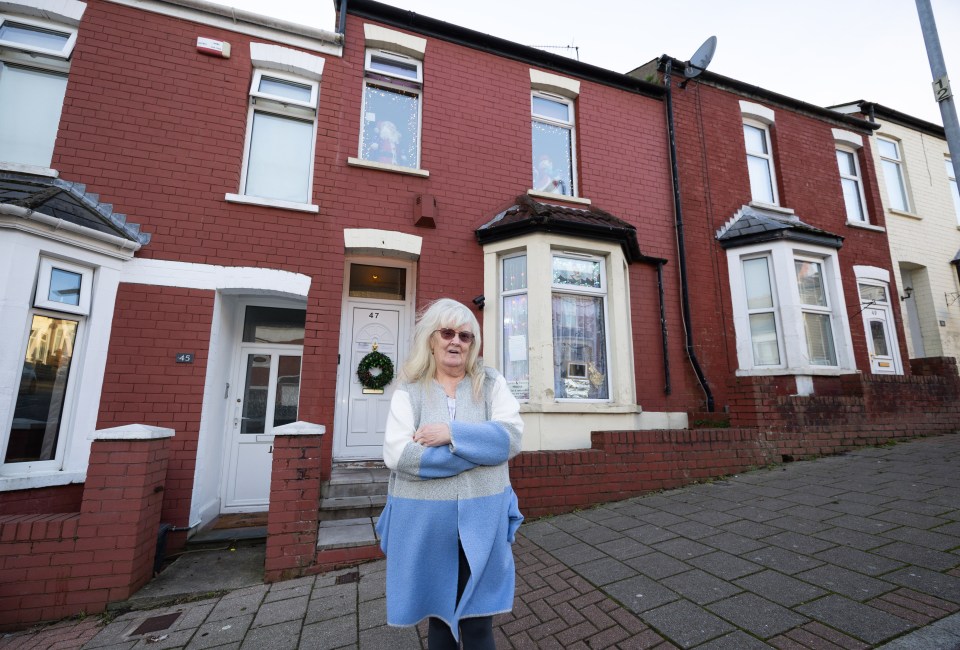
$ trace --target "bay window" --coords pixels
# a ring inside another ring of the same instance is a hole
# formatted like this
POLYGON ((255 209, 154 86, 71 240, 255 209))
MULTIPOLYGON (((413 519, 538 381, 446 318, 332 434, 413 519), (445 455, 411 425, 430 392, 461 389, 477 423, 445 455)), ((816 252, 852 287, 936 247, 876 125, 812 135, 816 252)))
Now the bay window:
POLYGON ((825 247, 782 241, 727 249, 740 374, 837 374, 855 369, 849 326, 845 310, 836 251, 825 247))
POLYGON ((529 380, 530 370, 528 353, 529 319, 526 272, 527 256, 523 254, 503 258, 501 278, 503 324, 502 339, 504 343, 502 347, 503 374, 514 396, 519 400, 529 400, 529 380))

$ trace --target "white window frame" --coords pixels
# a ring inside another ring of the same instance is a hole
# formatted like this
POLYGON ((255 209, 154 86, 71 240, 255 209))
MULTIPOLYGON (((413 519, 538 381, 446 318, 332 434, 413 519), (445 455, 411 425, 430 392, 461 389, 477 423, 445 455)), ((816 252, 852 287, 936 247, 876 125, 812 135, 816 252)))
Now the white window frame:
MULTIPOLYGON (((569 197, 579 197, 579 189, 577 155, 576 108, 574 99, 541 90, 532 90, 530 102, 531 108, 531 123, 537 122, 568 130, 570 134, 570 149, 571 189, 569 197), (534 109, 534 101, 536 97, 566 105, 569 110, 569 119, 565 121, 536 113, 534 109)), ((568 196, 560 193, 549 192, 533 188, 534 192, 564 196, 568 196)))
POLYGON ((839 171, 841 182, 841 192, 844 199, 844 206, 846 214, 846 221, 854 223, 869 223, 869 217, 864 190, 864 186, 859 158, 859 150, 851 146, 836 145, 836 151, 845 153, 852 156, 854 169, 854 175, 846 174, 841 168, 839 171), (861 210, 861 216, 854 218, 851 217, 842 185, 843 180, 848 180, 854 182, 857 188, 861 210))
MULTIPOLYGON (((829 270, 823 258, 818 256, 797 252, 793 256, 794 268, 793 280, 796 286, 800 283, 796 271, 796 262, 815 264, 819 266, 824 287, 824 298, 827 305, 819 305, 803 302, 797 289, 798 302, 801 318, 806 314, 811 314, 827 316, 830 322, 830 333, 837 362, 836 364, 812 364, 808 360, 808 364, 826 368, 839 368, 839 357, 834 314, 835 309, 829 286, 829 270)), ((809 359, 809 353, 808 345, 804 345, 804 356, 809 359)))
POLYGON ((951 158, 948 156, 944 158, 948 184, 952 197, 958 227, 960 227, 960 191, 951 158))
MULTIPOLYGON (((504 254, 499 257, 497 274, 498 282, 498 304, 501 314, 505 314, 506 310, 505 305, 507 299, 521 295, 527 297, 527 328, 525 334, 527 341, 527 347, 529 347, 530 333, 529 268, 527 272, 527 281, 524 287, 516 289, 505 289, 505 267, 507 260, 525 257, 525 266, 529 266, 529 257, 525 249, 504 254)), ((509 348, 509 341, 504 340, 499 356, 501 366, 504 370, 503 374, 507 377, 507 352, 509 348)), ((527 397, 516 396, 521 403, 529 402, 529 380, 528 378, 527 397)), ((500 336, 502 340, 504 334, 503 317, 500 318, 500 336)), ((527 354, 527 374, 529 379, 530 371, 530 355, 527 354)))
POLYGON ((752 151, 746 147, 746 140, 744 136, 744 142, 747 159, 748 177, 751 187, 751 201, 759 204, 780 206, 780 201, 778 191, 777 175, 769 123, 755 119, 745 118, 742 126, 748 126, 760 130, 763 135, 767 151, 763 152, 752 151), (772 203, 753 196, 753 180, 750 175, 749 161, 751 157, 760 159, 765 161, 768 169, 772 203))
POLYGON ((911 213, 913 209, 908 188, 908 183, 905 166, 903 160, 904 156, 902 142, 898 139, 888 136, 877 136, 877 154, 881 161, 880 165, 881 171, 884 175, 884 188, 887 194, 889 208, 894 211, 911 213), (903 207, 894 207, 893 199, 890 195, 890 187, 893 180, 888 178, 884 166, 885 162, 893 164, 899 172, 896 181, 899 187, 900 198, 902 199, 903 207), (880 142, 893 144, 898 158, 891 158, 884 155, 882 149, 879 145, 880 142))
MULTIPOLYGON (((599 263, 601 288, 585 287, 578 287, 550 282, 550 290, 551 306, 553 295, 559 294, 601 297, 604 323, 604 352, 607 369, 607 398, 598 399, 580 398, 556 398, 557 403, 607 403, 612 402, 615 391, 615 373, 610 372, 612 362, 610 351, 611 328, 609 318, 608 307, 609 303, 607 286, 607 267, 608 261, 606 257, 592 253, 570 250, 557 247, 553 247, 550 252, 549 262, 550 268, 549 272, 552 279, 554 259, 559 257, 564 258, 581 260, 599 263)), ((551 343, 553 339, 552 308, 551 310, 550 327, 551 343)))
POLYGON ((387 169, 394 168, 401 170, 420 170, 421 164, 423 141, 422 125, 423 115, 423 104, 422 61, 408 55, 377 48, 368 48, 365 53, 365 58, 362 99, 357 161, 360 165, 381 167, 387 169), (367 110, 367 88, 372 85, 391 91, 417 96, 417 148, 415 164, 411 166, 398 164, 394 165, 364 158, 364 139, 367 110), (370 63, 373 56, 382 57, 406 65, 415 64, 417 72, 416 79, 371 69, 370 63))
POLYGON ((78 315, 85 315, 89 314, 90 309, 94 270, 91 268, 54 259, 42 257, 40 261, 34 301, 35 308, 78 315), (78 305, 72 305, 48 299, 52 273, 53 269, 57 269, 81 275, 81 285, 78 305))
POLYGON ((749 350, 752 367, 761 368, 785 368, 785 356, 783 337, 783 327, 781 321, 780 306, 778 296, 778 288, 776 284, 772 256, 767 250, 758 254, 746 255, 740 258, 738 272, 743 279, 743 286, 746 287, 744 266, 747 261, 762 259, 767 262, 767 275, 773 305, 769 307, 751 309, 744 299, 744 303, 746 310, 747 334, 749 338, 749 350), (777 343, 779 364, 762 364, 758 363, 754 353, 753 334, 750 324, 750 315, 772 313, 774 318, 775 332, 777 343))
POLYGON ((39 316, 77 321, 77 330, 73 347, 74 351, 68 372, 58 428, 56 448, 50 460, 42 460, 7 463, 6 459, 15 408, 19 393, 19 382, 10 401, 10 416, 2 424, 4 429, 0 438, 0 477, 17 477, 49 472, 56 472, 62 468, 67 447, 71 442, 70 437, 78 435, 73 429, 73 417, 76 397, 79 392, 78 381, 81 374, 86 338, 86 316, 69 312, 61 313, 52 310, 33 308, 28 311, 24 330, 20 344, 18 362, 22 366, 25 360, 29 339, 34 317, 39 316))
POLYGON ((76 44, 78 29, 62 23, 38 19, 30 17, 0 13, 0 28, 7 24, 11 23, 37 29, 37 30, 54 32, 66 35, 67 39, 60 50, 55 50, 29 46, 13 41, 0 40, 0 48, 5 48, 63 59, 69 59, 76 44))
POLYGON ((838 250, 826 247, 799 243, 788 240, 727 249, 727 259, 731 290, 731 304, 736 334, 738 362, 737 376, 766 375, 837 375, 855 372, 856 366, 839 267, 838 250), (777 302, 778 337, 782 340, 781 365, 776 367, 755 365, 753 361, 752 342, 742 265, 743 260, 769 255, 769 266, 777 302), (837 366, 812 365, 807 358, 807 348, 802 313, 813 308, 800 303, 795 266, 796 260, 817 262, 821 264, 837 361, 837 366))
MULTIPOLYGON (((60 76, 68 79, 70 68, 69 60, 77 40, 78 28, 71 24, 8 13, 0 13, 0 26, 11 23, 67 35, 67 40, 62 48, 57 50, 28 46, 17 42, 0 40, 0 78, 7 68, 20 68, 60 76)), ((11 169, 46 176, 56 177, 58 173, 50 168, 57 133, 58 125, 51 138, 44 143, 44 152, 49 147, 51 161, 39 165, 34 162, 26 162, 0 159, 0 169, 11 169)), ((79 14, 83 12, 81 7, 79 14)))
POLYGON ((295 208, 311 205, 313 196, 314 160, 316 153, 317 127, 317 109, 319 97, 319 81, 312 79, 271 69, 255 68, 251 84, 239 193, 241 199, 246 198, 277 207, 286 207, 295 208), (257 113, 267 114, 294 121, 309 122, 311 126, 311 141, 308 167, 305 171, 307 178, 306 199, 303 203, 270 197, 248 194, 247 188, 250 157, 253 141, 253 130, 254 120, 257 113), (309 103, 259 92, 259 83, 264 76, 311 87, 311 99, 309 103))

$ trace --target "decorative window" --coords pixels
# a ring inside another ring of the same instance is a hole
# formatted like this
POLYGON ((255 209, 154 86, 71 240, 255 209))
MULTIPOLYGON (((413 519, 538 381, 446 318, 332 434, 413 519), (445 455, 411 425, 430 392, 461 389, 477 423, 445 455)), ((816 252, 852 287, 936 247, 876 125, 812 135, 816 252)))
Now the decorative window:
POLYGON ((534 91, 531 96, 533 172, 533 190, 570 196, 577 196, 575 166, 575 126, 573 101, 564 97, 544 92, 534 91))
POLYGON ((69 59, 77 38, 77 29, 60 23, 19 16, 0 14, 0 162, 14 163, 44 168, 50 167, 64 99, 69 69, 69 59))
POLYGON ((303 204, 311 203, 314 149, 316 138, 316 119, 319 81, 273 70, 255 69, 251 87, 244 166, 240 193, 246 196, 303 204))
POLYGON ((794 249, 789 241, 728 249, 732 296, 740 372, 746 374, 780 373, 799 374, 832 374, 854 368, 851 339, 845 311, 837 306, 844 304, 835 250, 814 246, 794 249))
POLYGON ((552 318, 554 369, 554 394, 557 399, 592 399, 605 400, 609 398, 606 322, 606 285, 603 259, 564 251, 552 254, 552 318))
POLYGON ((501 283, 503 342, 503 374, 515 397, 521 400, 530 399, 529 387, 530 371, 528 353, 529 330, 528 321, 528 308, 527 255, 521 254, 502 258, 501 283))
POLYGON ((863 188, 857 152, 846 148, 836 148, 836 155, 839 168, 847 221, 854 222, 867 222, 867 217, 863 188))
POLYGON ((24 347, 20 380, 13 409, 13 415, 3 451, 3 465, 28 465, 33 469, 52 468, 62 447, 62 424, 69 393, 72 363, 91 302, 93 269, 41 257, 34 301, 24 347))
POLYGON ((776 181, 769 126, 762 123, 751 121, 744 121, 743 128, 746 149, 752 201, 775 205, 779 204, 776 186, 776 181))
POLYGON ((902 150, 899 142, 878 137, 877 144, 890 208, 898 211, 909 212, 910 210, 902 159, 902 150))
POLYGON ((960 191, 958 191, 958 186, 952 161, 950 158, 945 158, 945 164, 946 172, 954 203, 956 216, 958 220, 958 224, 960 224, 960 191))
POLYGON ((366 53, 360 148, 360 159, 387 165, 418 169, 420 165, 421 106, 422 94, 422 61, 404 54, 378 49, 368 49, 366 53))

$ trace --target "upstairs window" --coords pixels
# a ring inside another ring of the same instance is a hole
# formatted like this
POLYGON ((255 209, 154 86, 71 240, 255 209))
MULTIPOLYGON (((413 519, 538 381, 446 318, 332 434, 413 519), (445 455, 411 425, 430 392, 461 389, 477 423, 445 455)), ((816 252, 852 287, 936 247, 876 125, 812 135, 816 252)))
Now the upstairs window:
POLYGON ((859 163, 856 151, 845 148, 836 148, 836 155, 839 168, 847 221, 852 222, 867 222, 867 216, 859 163))
POLYGON ((45 168, 50 168, 64 99, 69 69, 69 59, 77 38, 77 30, 59 23, 18 16, 0 14, 0 161, 45 168))
POLYGON ((899 142, 878 137, 877 144, 890 208, 899 211, 910 212, 910 205, 908 198, 905 177, 903 169, 902 150, 899 142))
POLYGON ((945 164, 946 172, 952 195, 955 209, 955 213, 958 221, 958 225, 960 225, 960 191, 958 191, 958 186, 952 161, 950 158, 945 158, 945 164))
POLYGON ((420 167, 421 113, 422 87, 422 62, 407 55, 378 49, 368 49, 366 53, 360 150, 360 159, 372 162, 415 169, 420 167))
POLYGON ((241 191, 243 195, 300 204, 310 204, 312 193, 312 177, 319 81, 313 80, 272 70, 255 69, 251 86, 246 148, 241 191))
POLYGON ((744 121, 743 126, 751 191, 751 197, 753 201, 774 205, 779 205, 776 187, 776 180, 769 127, 761 122, 744 121))
POLYGON ((575 170, 575 129, 573 101, 563 97, 541 92, 533 92, 531 100, 532 120, 533 190, 570 196, 577 196, 575 170))

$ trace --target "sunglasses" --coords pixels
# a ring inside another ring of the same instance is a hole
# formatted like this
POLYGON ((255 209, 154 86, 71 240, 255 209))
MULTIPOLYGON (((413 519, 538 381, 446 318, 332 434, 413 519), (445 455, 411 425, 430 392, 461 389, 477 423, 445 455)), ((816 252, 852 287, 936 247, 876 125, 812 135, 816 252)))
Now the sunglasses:
POLYGON ((460 341, 467 344, 472 343, 475 337, 473 333, 468 331, 457 331, 451 328, 442 328, 435 331, 440 333, 441 338, 448 341, 453 339, 455 336, 459 336, 460 341))

